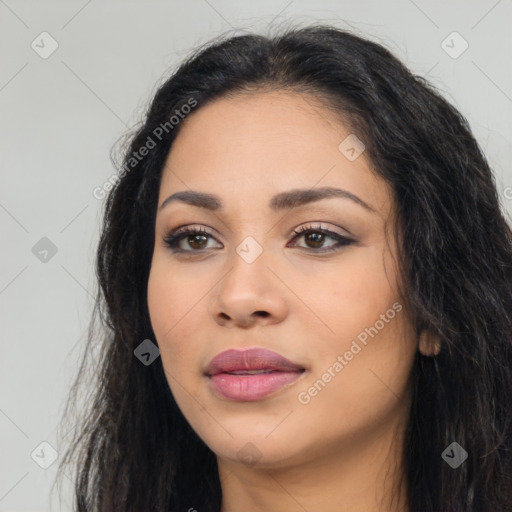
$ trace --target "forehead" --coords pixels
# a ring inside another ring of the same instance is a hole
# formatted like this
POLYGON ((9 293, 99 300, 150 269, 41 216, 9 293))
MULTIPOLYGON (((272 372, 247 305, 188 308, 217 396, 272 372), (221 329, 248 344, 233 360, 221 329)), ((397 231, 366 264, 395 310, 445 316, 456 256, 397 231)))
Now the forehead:
POLYGON ((198 190, 215 194, 226 198, 226 202, 241 200, 261 205, 261 201, 268 202, 268 197, 284 190, 325 186, 341 187, 350 191, 374 206, 385 219, 391 207, 391 191, 387 183, 370 169, 370 162, 364 152, 353 161, 339 148, 343 141, 353 141, 350 129, 313 98, 295 93, 277 91, 224 97, 207 104, 188 116, 180 127, 180 131, 171 148, 162 177, 160 198, 181 190, 198 190))

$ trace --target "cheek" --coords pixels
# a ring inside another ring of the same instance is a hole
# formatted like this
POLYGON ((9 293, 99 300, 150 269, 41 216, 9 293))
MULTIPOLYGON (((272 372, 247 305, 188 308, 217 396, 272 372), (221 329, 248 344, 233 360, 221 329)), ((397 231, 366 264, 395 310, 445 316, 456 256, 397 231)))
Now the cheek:
MULTIPOLYGON (((363 416, 369 407, 389 407, 406 388, 415 353, 414 332, 405 315, 405 307, 399 302, 396 286, 396 275, 393 269, 391 258, 384 259, 382 249, 355 251, 344 259, 343 264, 329 274, 332 278, 326 282, 322 292, 317 285, 307 288, 308 292, 304 297, 304 302, 314 304, 314 312, 319 319, 316 337, 308 336, 314 346, 316 367, 309 381, 300 388, 315 400, 317 407, 329 407, 329 403, 345 404, 354 414, 354 418, 363 416), (308 389, 309 385, 314 387, 309 394, 308 389)), ((309 278, 306 282, 314 283, 319 280, 309 278)), ((347 421, 347 416, 342 416, 338 421, 347 421)), ((311 320, 306 330, 312 331, 311 320)))
POLYGON ((177 321, 179 317, 179 302, 176 296, 176 283, 174 283, 170 275, 162 271, 158 264, 153 264, 149 275, 147 292, 148 308, 153 329, 157 338, 161 338, 166 332, 170 330, 177 321))
POLYGON ((148 308, 152 327, 160 348, 162 363, 167 374, 171 374, 189 381, 191 375, 190 368, 198 367, 198 357, 204 350, 204 326, 207 321, 207 293, 210 288, 206 283, 206 279, 202 276, 179 271, 165 256, 154 257, 148 281, 147 294, 148 308))
MULTIPOLYGON (((316 325, 317 335, 316 348, 320 357, 349 349, 351 341, 359 336, 364 339, 366 330, 378 322, 381 328, 380 314, 388 318, 394 317, 396 312, 392 307, 397 300, 394 272, 389 261, 384 262, 382 248, 376 246, 346 252, 341 260, 328 265, 316 266, 297 281, 296 293, 308 308, 304 314, 304 323, 310 332, 316 325)), ((385 328, 389 333, 391 321, 385 328)))
POLYGON ((174 339, 176 334, 180 330, 182 322, 186 321, 187 313, 191 314, 190 308, 193 298, 193 293, 189 290, 193 290, 193 286, 186 286, 181 283, 177 273, 169 271, 164 264, 157 260, 153 262, 148 282, 147 294, 148 306, 152 327, 159 344, 163 359, 165 359, 165 355, 172 347, 170 340, 174 339))
POLYGON ((403 308, 397 301, 388 307, 367 312, 362 308, 360 314, 346 315, 334 327, 337 333, 332 342, 321 345, 321 350, 314 350, 317 355, 316 363, 310 377, 297 389, 296 401, 309 418, 325 418, 324 428, 327 437, 345 433, 349 439, 368 429, 377 429, 383 424, 405 414, 408 409, 408 392, 410 388, 410 377, 416 349, 413 340, 413 332, 406 320, 403 308), (380 317, 382 310, 385 320, 380 317))

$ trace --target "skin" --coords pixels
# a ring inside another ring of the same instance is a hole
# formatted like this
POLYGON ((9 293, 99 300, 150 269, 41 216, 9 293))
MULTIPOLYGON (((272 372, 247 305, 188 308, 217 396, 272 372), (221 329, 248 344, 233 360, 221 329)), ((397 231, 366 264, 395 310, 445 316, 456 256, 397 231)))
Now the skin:
POLYGON ((399 270, 396 265, 394 198, 386 181, 374 174, 364 152, 352 162, 337 147, 351 132, 342 122, 310 98, 290 92, 276 91, 221 98, 197 110, 182 122, 162 176, 158 205, 175 192, 189 189, 218 195, 223 204, 223 210, 211 211, 176 201, 158 210, 153 258, 148 284, 148 307, 168 383, 179 407, 194 430, 217 455, 223 498, 221 512, 248 511, 405 511, 405 489, 398 478, 402 475, 403 435, 409 413, 411 393, 410 376, 415 351, 428 352, 428 337, 418 339, 407 311, 398 294, 399 270), (296 382, 257 402, 237 402, 218 397, 203 374, 211 358, 228 348, 263 347, 274 351, 307 369, 296 382), (328 186, 349 190, 376 210, 372 213, 351 200, 335 197, 313 202, 296 209, 276 212, 269 208, 270 198, 281 191, 328 186), (403 307, 361 349, 306 405, 298 400, 299 393, 308 390, 350 347, 360 333, 377 322, 396 302, 403 307), (302 234, 297 237, 293 230, 302 226, 319 226, 356 241, 326 254, 320 250, 337 245, 328 235, 321 244, 302 234), (188 254, 175 253, 162 241, 169 233, 184 225, 206 229, 211 236, 207 240, 183 238, 180 245, 188 254), (248 235, 254 238, 264 252, 250 264, 235 251, 248 235), (242 457, 251 451, 250 442, 255 458, 249 462, 242 457))

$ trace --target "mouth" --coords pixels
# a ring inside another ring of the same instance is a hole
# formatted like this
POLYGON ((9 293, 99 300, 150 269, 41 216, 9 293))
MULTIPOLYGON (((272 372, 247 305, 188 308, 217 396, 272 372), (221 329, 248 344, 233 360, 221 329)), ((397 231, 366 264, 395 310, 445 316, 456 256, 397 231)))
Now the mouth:
POLYGON ((266 373, 272 373, 278 371, 276 370, 265 370, 261 369, 263 370, 238 370, 227 372, 221 372, 224 373, 234 375, 252 375, 266 373))
POLYGON ((235 350, 231 348, 213 358, 205 372, 214 393, 225 399, 237 401, 256 401, 265 398, 283 388, 288 387, 297 381, 307 369, 297 364, 293 363, 280 354, 264 349, 235 350))

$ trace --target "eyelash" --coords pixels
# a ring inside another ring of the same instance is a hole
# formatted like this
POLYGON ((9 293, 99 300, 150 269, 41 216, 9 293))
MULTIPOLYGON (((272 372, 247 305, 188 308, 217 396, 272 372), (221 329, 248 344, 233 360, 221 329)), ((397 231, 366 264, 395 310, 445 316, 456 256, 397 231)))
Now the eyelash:
MULTIPOLYGON (((321 233, 333 239, 337 240, 337 244, 325 249, 317 250, 305 247, 300 247, 315 253, 327 253, 339 250, 343 247, 350 245, 355 241, 332 231, 322 228, 319 224, 315 227, 308 225, 292 231, 295 235, 292 240, 295 240, 305 234, 314 233, 321 233)), ((185 250, 178 247, 180 241, 185 238, 192 236, 201 235, 213 238, 212 235, 202 228, 181 228, 163 238, 164 244, 175 253, 180 253, 199 254, 207 250, 185 250)))

